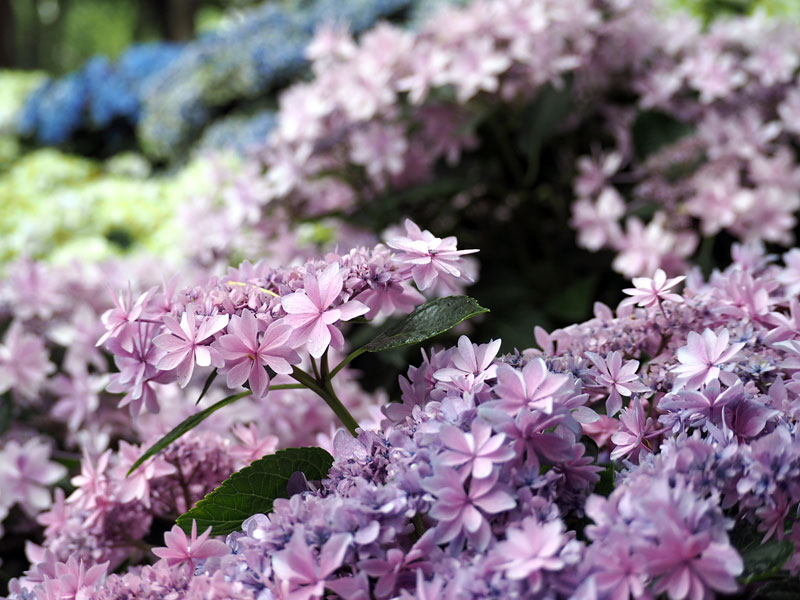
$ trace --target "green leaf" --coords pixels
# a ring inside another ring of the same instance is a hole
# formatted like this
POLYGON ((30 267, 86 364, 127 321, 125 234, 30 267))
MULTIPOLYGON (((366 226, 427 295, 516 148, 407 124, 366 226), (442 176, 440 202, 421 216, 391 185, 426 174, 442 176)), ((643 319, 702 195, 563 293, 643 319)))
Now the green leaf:
POLYGON ((369 352, 376 352, 422 342, 446 331, 465 320, 476 315, 489 312, 489 310, 480 306, 474 299, 464 296, 452 296, 433 300, 418 307, 408 316, 385 330, 362 348, 369 352))
POLYGON ((778 574, 784 563, 790 558, 794 551, 794 546, 792 542, 786 539, 780 540, 774 537, 762 545, 763 532, 759 532, 753 524, 741 521, 736 524, 730 536, 731 542, 740 554, 744 562, 744 571, 739 578, 742 583, 746 584, 770 578, 778 574))
POLYGON ((205 382, 201 393, 196 402, 197 407, 207 392, 218 374, 218 370, 215 368, 209 375, 205 382))
POLYGON ((800 596, 800 581, 795 577, 788 576, 788 575, 778 580, 767 582, 757 589, 752 595, 748 596, 751 600, 797 600, 800 596))
POLYGON ((213 535, 224 535, 239 530, 243 521, 255 514, 271 512, 274 499, 287 497, 287 484, 292 474, 299 471, 305 474, 307 480, 318 480, 327 477, 334 458, 322 448, 307 447, 285 449, 264 457, 235 473, 195 506, 177 519, 177 524, 187 532, 191 530, 193 520, 197 521, 198 531, 203 531, 211 525, 213 535))
POLYGON ((132 466, 127 474, 128 476, 136 470, 142 463, 168 446, 173 442, 198 425, 216 411, 238 400, 251 394, 250 390, 226 397, 209 407, 189 417, 182 422, 150 447, 132 466))

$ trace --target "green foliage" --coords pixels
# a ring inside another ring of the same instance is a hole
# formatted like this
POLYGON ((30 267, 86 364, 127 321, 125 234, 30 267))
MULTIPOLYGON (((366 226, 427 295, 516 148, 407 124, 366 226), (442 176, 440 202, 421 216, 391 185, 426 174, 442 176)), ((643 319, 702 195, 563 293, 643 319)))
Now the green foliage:
POLYGON ((240 529, 242 522, 252 515, 271 512, 274 499, 287 497, 287 483, 294 472, 302 472, 308 480, 318 480, 326 477, 333 462, 333 457, 324 450, 313 448, 289 448, 261 458, 233 475, 186 513, 177 519, 177 524, 187 532, 191 530, 193 520, 197 521, 198 530, 202 531, 211 526, 213 535, 224 535, 240 529))
POLYGON ((779 540, 774 536, 762 545, 763 532, 759 532, 753 524, 740 520, 736 525, 730 535, 731 543, 741 555, 744 562, 744 570, 740 578, 741 583, 747 584, 771 578, 777 575, 784 564, 791 556, 794 550, 794 544, 788 539, 779 540))
POLYGON ((367 352, 377 352, 424 341, 448 330, 467 319, 477 315, 489 312, 489 310, 480 306, 474 299, 464 296, 453 296, 436 299, 419 306, 407 317, 386 329, 363 347, 367 352))

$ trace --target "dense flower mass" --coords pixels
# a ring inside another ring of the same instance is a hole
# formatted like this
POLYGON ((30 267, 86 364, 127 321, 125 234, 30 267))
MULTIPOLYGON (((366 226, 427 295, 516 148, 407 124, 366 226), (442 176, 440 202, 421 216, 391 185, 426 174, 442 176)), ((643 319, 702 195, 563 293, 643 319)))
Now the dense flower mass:
MULTIPOLYGON (((628 277, 653 275, 658 268, 677 275, 697 251, 700 239, 724 231, 744 242, 761 240, 791 246, 798 205, 798 165, 792 149, 796 138, 797 27, 758 16, 717 21, 706 31, 686 15, 668 14, 648 2, 524 0, 487 0, 441 10, 416 33, 382 24, 355 40, 339 27, 323 28, 308 48, 315 77, 292 86, 282 93, 274 131, 238 184, 260 189, 257 204, 270 213, 280 198, 307 214, 327 214, 334 210, 352 212, 392 190, 413 189, 444 174, 459 173, 458 162, 477 155, 484 176, 456 191, 449 209, 460 209, 484 194, 505 206, 493 208, 494 218, 507 218, 520 194, 537 193, 537 184, 555 185, 573 197, 571 222, 580 245, 590 250, 611 249, 616 253, 613 268, 628 277), (499 157, 476 154, 498 133, 498 114, 513 113, 523 125, 533 109, 547 110, 552 103, 569 106, 569 113, 545 113, 554 123, 507 133, 500 168, 514 172, 511 190, 497 194, 480 187, 496 173, 486 165, 499 157), (551 130, 571 143, 552 145, 556 173, 540 172, 540 156, 551 130), (526 136, 545 136, 522 156, 509 155, 511 148, 531 146, 526 136)), ((227 210, 235 214, 238 201, 233 193, 227 210)))
MULTIPOLYGON (((737 261, 705 283, 695 272, 687 278, 684 291, 637 309, 628 303, 615 313, 606 307, 585 323, 539 335, 546 348, 498 357, 499 343, 475 344, 463 336, 456 347, 425 353, 401 380, 400 402, 386 404, 381 424, 360 430, 356 439, 341 429, 332 441, 335 464, 321 484, 274 502, 273 513, 249 517, 224 546, 193 534, 167 533, 166 547, 156 552, 176 564, 188 562, 196 567, 194 574, 178 569, 167 578, 159 564, 125 574, 124 585, 131 589, 159 585, 183 598, 197 598, 190 589, 219 582, 214 599, 238 589, 244 598, 322 598, 328 592, 342 597, 425 597, 640 598, 666 593, 671 598, 706 598, 742 590, 741 577, 747 567, 740 546, 737 546, 741 528, 755 527, 762 543, 794 543, 791 514, 800 501, 800 443, 794 426, 800 386, 796 385, 798 329, 786 326, 792 301, 786 287, 777 283, 790 270, 754 249, 737 249, 737 261), (762 308, 740 306, 730 282, 744 280, 769 290, 762 308)), ((187 507, 165 504, 164 482, 174 477, 186 463, 174 461, 195 442, 188 438, 126 484, 138 493, 112 487, 131 460, 119 457, 116 469, 109 469, 109 454, 84 462, 84 473, 73 481, 79 491, 56 504, 41 520, 48 524, 47 551, 55 553, 17 584, 17 597, 56 585, 48 563, 68 560, 61 545, 68 523, 84 511, 118 523, 136 507, 140 516, 187 507), (102 490, 115 489, 127 512, 121 512, 102 490)), ((350 266, 350 259, 322 266, 312 263, 289 279, 315 299, 321 320, 328 310, 330 296, 341 302, 340 270, 350 266)), ((236 289, 242 301, 281 304, 262 290, 214 282, 212 291, 226 290, 224 307, 236 289)), ((99 598, 124 598, 118 575, 85 582, 86 593, 99 598)), ((87 567, 115 559, 114 555, 81 553, 87 567)), ((249 283, 283 289, 279 273, 249 283)), ((784 555, 785 567, 794 573, 797 553, 784 555)), ((234 317, 242 324, 254 317, 249 311, 234 317)), ((104 519, 83 515, 96 528, 104 519)), ((195 302, 210 297, 195 289, 195 302)))
MULTIPOLYGON (((800 194, 796 148, 800 54, 796 25, 754 16, 700 23, 633 0, 484 0, 448 4, 415 30, 384 23, 365 29, 378 17, 425 1, 313 0, 293 9, 269 4, 192 43, 154 77, 138 124, 151 153, 163 161, 221 111, 282 84, 310 60, 310 76, 288 86, 264 121, 273 134, 247 157, 214 156, 199 161, 211 179, 182 206, 180 249, 160 263, 137 254, 104 262, 46 263, 23 258, 0 266, 0 532, 8 546, 0 557, 25 556, 9 586, 9 600, 260 600, 369 599, 704 600, 731 595, 763 600, 796 588, 800 570, 800 249, 778 250, 792 245, 800 194), (493 283, 469 290, 491 313, 460 293, 477 280, 475 249, 485 230, 507 233, 492 242, 520 265, 487 262, 483 272, 493 283), (579 253, 591 268, 589 288, 551 241, 568 221, 575 232, 579 253), (401 348, 457 327, 451 342, 422 349, 421 361, 411 367, 401 348), (515 312, 482 299, 484 292, 538 316, 533 332, 515 312), (388 365, 403 368, 394 397, 382 390, 388 365), (509 352, 508 332, 540 347, 509 352), (548 286, 560 277, 574 279, 567 294, 548 286), (343 6, 351 28, 326 18, 343 6), (508 289, 488 289, 503 279, 497 273, 513 273, 508 289), (615 302, 591 304, 592 288, 615 302), (567 326, 546 325, 551 311, 567 326)), ((98 105, 73 75, 49 90, 102 124, 140 113, 138 102, 119 92, 98 105)), ((116 66, 98 60, 86 68, 113 87, 116 66)), ((59 134, 58 114, 48 114, 39 125, 59 134)), ((25 178, 23 169, 9 171, 9 183, 25 178)), ((74 163, 91 176, 98 165, 74 163)))
POLYGON ((120 405, 129 404, 133 417, 143 409, 159 412, 156 388, 176 380, 183 389, 191 382, 195 367, 216 367, 233 389, 247 382, 251 391, 260 399, 268 395, 270 379, 266 366, 279 375, 293 375, 302 358, 298 351, 306 351, 314 361, 323 357, 327 365, 327 353, 345 348, 341 324, 368 313, 375 318, 409 311, 425 298, 409 285, 413 278, 422 290, 435 284, 445 289, 458 289, 464 277, 457 266, 463 254, 475 251, 457 250, 455 237, 442 240, 408 221, 406 227, 412 237, 399 236, 389 239, 389 247, 409 249, 396 254, 383 245, 355 248, 345 255, 329 254, 323 259, 292 268, 272 268, 263 263, 243 263, 238 269, 230 268, 226 276, 214 278, 204 285, 177 292, 165 289, 157 294, 155 288, 141 294, 137 299, 117 300, 117 307, 103 315, 107 332, 99 340, 110 348, 119 371, 111 377, 109 389, 126 395, 120 405))

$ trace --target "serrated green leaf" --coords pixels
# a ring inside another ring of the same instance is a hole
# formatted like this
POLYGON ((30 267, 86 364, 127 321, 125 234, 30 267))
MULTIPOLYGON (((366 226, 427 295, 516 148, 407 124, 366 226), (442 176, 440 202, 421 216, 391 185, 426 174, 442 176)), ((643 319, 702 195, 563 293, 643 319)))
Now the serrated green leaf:
POLYGON ((145 461, 156 454, 189 431, 194 428, 216 411, 252 393, 250 390, 239 393, 227 397, 221 400, 200 412, 190 416, 151 446, 142 456, 140 456, 127 473, 128 476, 132 473, 145 461))
POLYGON ((469 318, 490 311, 480 306, 473 298, 465 296, 452 296, 433 300, 418 307, 408 316, 385 330, 362 348, 369 352, 376 352, 421 342, 440 334, 469 318))
POLYGON ((211 525, 213 535, 224 535, 239 530, 243 521, 255 514, 271 512, 274 499, 287 497, 287 484, 292 474, 300 470, 310 480, 318 480, 326 477, 333 462, 333 457, 321 448, 306 447, 285 449, 264 457, 235 473, 195 506, 177 519, 177 524, 187 532, 191 530, 192 521, 196 519, 198 531, 203 531, 211 525))

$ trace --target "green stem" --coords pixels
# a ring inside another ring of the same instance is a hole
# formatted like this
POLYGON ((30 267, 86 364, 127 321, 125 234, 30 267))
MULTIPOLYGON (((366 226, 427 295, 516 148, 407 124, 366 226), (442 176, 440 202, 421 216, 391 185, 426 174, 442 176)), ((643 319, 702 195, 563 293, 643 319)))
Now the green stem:
POLYGON ((355 350, 346 356, 330 373, 326 379, 330 380, 343 368, 353 360, 357 357, 362 354, 366 351, 366 347, 362 347, 355 350))
POLYGON ((338 398, 330 384, 330 380, 323 382, 316 380, 308 373, 294 366, 293 371, 290 376, 306 387, 314 392, 324 400, 352 435, 356 437, 356 429, 360 426, 357 422, 338 398))
POLYGON ((305 389, 307 386, 297 383, 299 384, 288 384, 270 385, 269 389, 270 391, 279 390, 301 389, 305 389))

